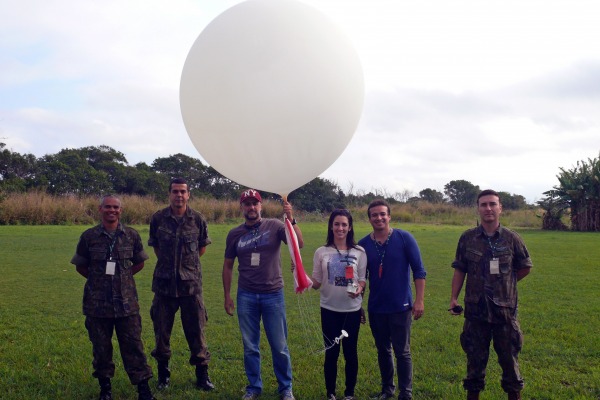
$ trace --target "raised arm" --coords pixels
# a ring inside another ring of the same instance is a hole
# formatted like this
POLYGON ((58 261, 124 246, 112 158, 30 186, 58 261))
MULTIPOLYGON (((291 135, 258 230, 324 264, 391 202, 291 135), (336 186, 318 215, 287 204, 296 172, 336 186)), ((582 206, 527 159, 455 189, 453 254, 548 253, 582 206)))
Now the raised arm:
MULTIPOLYGON (((283 210, 288 220, 293 221, 293 213, 292 206, 289 202, 285 201, 284 200, 283 206, 283 210)), ((302 233, 298 225, 299 224, 295 224, 294 223, 293 228, 296 234, 298 240, 298 244, 299 248, 303 248, 304 243, 302 233)))

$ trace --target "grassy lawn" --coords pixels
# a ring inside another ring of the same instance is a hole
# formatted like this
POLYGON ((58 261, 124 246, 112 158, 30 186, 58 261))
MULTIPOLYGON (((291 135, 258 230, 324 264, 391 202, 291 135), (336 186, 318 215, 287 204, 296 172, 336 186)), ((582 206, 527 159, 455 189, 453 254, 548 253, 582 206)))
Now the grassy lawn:
MULTIPOLYGON (((97 381, 91 377, 91 349, 81 312, 81 300, 84 281, 69 262, 84 226, 0 226, 0 399, 96 399, 98 391, 97 381)), ((520 361, 526 384, 523 394, 526 399, 600 399, 600 236, 596 233, 551 232, 535 230, 520 230, 534 260, 534 270, 519 286, 521 324, 526 338, 520 361)), ((465 227, 404 224, 400 226, 415 235, 421 248, 428 274, 424 317, 413 324, 412 339, 415 399, 461 399, 465 396, 461 385, 467 362, 458 342, 463 320, 447 314, 452 272, 450 267, 458 237, 465 227)), ((208 394, 194 389, 194 371, 187 363, 189 353, 178 318, 173 334, 172 384, 169 389, 156 395, 158 399, 241 399, 246 382, 242 362, 242 343, 236 319, 224 312, 221 276, 225 236, 232 225, 212 225, 208 227, 213 241, 202 260, 205 300, 209 315, 208 339, 212 357, 209 375, 219 390, 208 394)), ((322 399, 325 395, 322 362, 318 291, 296 296, 293 292, 293 282, 289 268, 284 268, 290 345, 294 374, 294 391, 298 399, 322 399)), ((380 389, 376 354, 369 327, 363 326, 359 337, 360 367, 356 396, 363 400, 380 389)), ((146 268, 136 276, 144 326, 143 335, 148 355, 154 345, 149 309, 152 300, 151 281, 155 258, 151 253, 146 268)), ((325 241, 326 227, 324 223, 302 223, 306 246, 302 251, 307 271, 312 271, 312 254, 325 241)), ((137 399, 135 388, 129 384, 117 349, 115 349, 116 375, 113 381, 113 394, 116 399, 137 399)), ((488 367, 487 389, 481 394, 483 399, 506 399, 500 387, 500 371, 492 350, 488 367)), ((277 399, 268 344, 262 338, 263 359, 264 399, 277 399)), ((368 233, 370 227, 363 223, 355 227, 357 239, 368 233)), ((146 244, 148 235, 148 226, 136 226, 146 244)), ((343 389, 343 365, 340 358, 338 389, 343 389)), ((284 265, 289 265, 288 251, 283 248, 284 265)), ((150 363, 155 371, 156 362, 150 356, 150 363)))

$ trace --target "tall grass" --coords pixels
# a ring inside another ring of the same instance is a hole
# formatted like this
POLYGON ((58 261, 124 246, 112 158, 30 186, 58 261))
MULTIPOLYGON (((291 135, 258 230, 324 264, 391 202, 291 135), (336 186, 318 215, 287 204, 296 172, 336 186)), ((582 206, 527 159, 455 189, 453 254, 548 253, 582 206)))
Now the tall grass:
MULTIPOLYGON (((84 325, 81 304, 84 281, 69 263, 79 236, 87 226, 0 226, 0 396, 3 400, 40 399, 96 399, 98 384, 91 376, 91 348, 84 325)), ((519 229, 535 261, 532 273, 519 284, 519 314, 525 340, 520 362, 525 381, 524 398, 541 400, 600 399, 600 299, 598 295, 600 249, 598 233, 549 232, 533 229, 519 229)), ((413 233, 419 243, 427 270, 424 317, 413 324, 414 399, 465 399, 461 384, 466 362, 458 340, 464 319, 448 315, 452 260, 458 238, 465 226, 393 223, 413 233)), ((216 400, 241 399, 246 381, 243 366, 243 352, 237 319, 224 312, 221 275, 226 234, 234 224, 209 224, 211 243, 202 259, 205 303, 208 311, 207 337, 211 354, 210 374, 218 389, 213 393, 200 392, 194 388, 194 371, 188 364, 189 353, 178 315, 172 338, 172 387, 156 395, 159 400, 212 399, 216 400)), ((325 397, 322 368, 321 335, 319 320, 319 293, 315 291, 298 295, 293 292, 291 272, 285 267, 284 278, 295 393, 299 400, 317 400, 325 397)), ((359 336, 359 368, 357 397, 365 400, 379 389, 377 358, 369 326, 362 326, 359 336)), ((149 309, 152 300, 151 283, 155 258, 150 250, 151 258, 136 278, 143 322, 143 338, 147 355, 153 347, 153 335, 149 309)), ((326 219, 314 223, 300 222, 306 245, 302 251, 306 269, 310 271, 313 252, 325 241, 326 219)), ((114 356, 117 366, 113 386, 115 399, 137 399, 135 389, 129 383, 116 347, 114 356)), ((487 386, 481 399, 507 399, 500 387, 500 371, 492 349, 488 366, 487 386)), ((261 343, 265 400, 277 399, 269 347, 263 335, 261 343)), ((354 226, 359 239, 370 231, 368 223, 360 222, 354 226)), ((148 236, 148 225, 136 225, 145 244, 148 236)), ((338 387, 343 389, 343 365, 340 359, 338 387)), ((287 251, 282 249, 283 265, 290 265, 287 251)), ((149 356, 151 367, 156 371, 156 362, 149 356)))
MULTIPOLYGON (((66 225, 91 224, 96 222, 99 197, 87 197, 65 196, 55 197, 42 192, 30 192, 25 194, 10 194, 0 199, 0 225, 66 225)), ((406 223, 457 225, 476 225, 477 217, 475 208, 462 208, 447 204, 431 204, 423 201, 409 204, 392 204, 392 216, 395 221, 406 223)), ((192 197, 190 201, 191 207, 202 213, 209 223, 226 223, 239 220, 241 216, 238 201, 218 200, 211 198, 198 198, 192 197)), ((124 207, 123 222, 130 224, 146 224, 154 212, 168 205, 167 197, 157 200, 150 197, 131 196, 125 195, 122 199, 124 207)), ((540 211, 535 209, 513 211, 504 210, 503 219, 508 226, 541 228, 540 211)), ((266 200, 263 204, 263 217, 281 217, 281 202, 266 200)), ((305 221, 321 221, 325 216, 319 213, 308 213, 295 209, 296 218, 305 221)), ((356 221, 367 221, 367 205, 357 207, 350 207, 356 221)))

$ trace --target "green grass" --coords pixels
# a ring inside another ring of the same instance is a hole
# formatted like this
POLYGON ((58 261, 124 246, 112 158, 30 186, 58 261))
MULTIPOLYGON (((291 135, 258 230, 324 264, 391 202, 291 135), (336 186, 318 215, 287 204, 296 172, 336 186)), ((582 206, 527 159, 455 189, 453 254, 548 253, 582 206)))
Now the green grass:
MULTIPOLYGON (((84 281, 69 262, 84 226, 0 226, 0 399, 96 399, 98 391, 97 383, 91 376, 91 349, 81 312, 81 300, 84 281)), ((519 360, 526 383, 524 399, 600 399, 600 236, 596 233, 552 232, 533 230, 519 230, 533 257, 534 271, 519 284, 521 324, 526 341, 519 360)), ((413 324, 412 339, 415 399, 461 399, 465 397, 461 384, 465 369, 465 357, 459 345, 462 317, 450 317, 447 312, 452 272, 450 266, 458 237, 466 227, 401 224, 403 228, 413 233, 420 244, 428 274, 426 291, 425 316, 413 324)), ((207 335, 212 356, 210 375, 218 390, 212 394, 194 390, 194 369, 187 364, 188 350, 179 321, 173 331, 172 387, 165 392, 157 393, 157 399, 240 399, 246 382, 242 362, 242 345, 236 318, 224 313, 221 274, 225 236, 232 225, 212 225, 208 226, 213 243, 203 258, 204 294, 209 316, 207 335)), ((294 373, 294 391, 298 399, 321 399, 325 395, 322 371, 323 354, 314 350, 321 348, 318 292, 294 295, 290 268, 284 268, 289 329, 289 341, 294 373)), ((373 340, 368 326, 363 326, 359 338, 360 365, 357 397, 364 399, 379 390, 379 376, 373 340)), ((144 270, 136 276, 144 326, 143 337, 148 355, 154 344, 149 309, 152 297, 151 280, 155 258, 151 255, 144 270)), ((306 246, 303 252, 306 270, 311 273, 313 251, 325 241, 325 222, 302 224, 306 246)), ((117 368, 112 390, 116 399, 136 399, 135 388, 129 384, 117 348, 114 355, 117 368)), ((488 367, 487 389, 482 394, 483 399, 506 399, 499 385, 500 371, 492 350, 488 367)), ((264 399, 276 399, 276 387, 268 345, 262 338, 263 359, 264 399)), ((371 231, 365 222, 355 226, 358 238, 371 231)), ((148 226, 137 226, 145 243, 148 235, 148 226)), ((343 369, 340 358, 338 389, 343 387, 343 369)), ((287 250, 283 249, 284 265, 289 265, 287 250)), ((155 369, 156 362, 150 357, 151 366, 155 369)))

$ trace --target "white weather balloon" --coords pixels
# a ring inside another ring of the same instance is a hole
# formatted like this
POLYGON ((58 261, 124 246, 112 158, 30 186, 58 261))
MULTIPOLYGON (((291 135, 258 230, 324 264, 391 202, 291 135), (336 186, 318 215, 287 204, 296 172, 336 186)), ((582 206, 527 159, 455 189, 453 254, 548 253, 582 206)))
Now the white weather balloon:
POLYGON ((184 123, 191 140, 202 157, 221 174, 242 185, 284 195, 312 180, 328 168, 346 148, 356 129, 363 106, 364 84, 362 68, 357 54, 348 38, 321 12, 296 0, 250 0, 232 7, 215 18, 201 33, 191 48, 184 65, 180 86, 180 105, 184 123))

